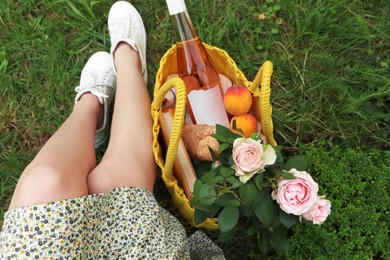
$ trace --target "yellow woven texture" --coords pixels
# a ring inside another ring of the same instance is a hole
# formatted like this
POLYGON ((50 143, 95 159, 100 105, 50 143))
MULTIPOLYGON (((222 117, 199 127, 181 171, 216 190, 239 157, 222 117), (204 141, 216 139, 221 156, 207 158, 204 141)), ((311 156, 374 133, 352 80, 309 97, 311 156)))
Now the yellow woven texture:
MULTIPOLYGON (((172 46, 164 55, 160 61, 160 66, 156 76, 154 92, 154 99, 152 103, 152 116, 154 121, 153 130, 154 137, 153 146, 153 150, 156 162, 162 170, 162 178, 167 188, 171 195, 173 201, 183 216, 190 224, 195 226, 194 219, 194 209, 191 205, 183 190, 179 185, 173 174, 173 166, 184 122, 186 106, 186 90, 184 82, 179 78, 173 78, 164 83, 164 81, 168 75, 177 74, 176 51, 175 46, 172 46), (161 147, 159 143, 159 133, 160 129, 159 118, 161 111, 161 106, 165 95, 172 87, 176 87, 176 105, 171 136, 165 158, 162 157, 161 147)), ((213 61, 215 67, 217 71, 231 79, 234 85, 243 85, 247 87, 253 95, 253 105, 251 111, 257 119, 262 125, 262 132, 270 144, 274 146, 276 145, 273 135, 272 112, 272 108, 269 101, 270 95, 270 80, 272 73, 272 63, 267 61, 262 65, 253 82, 248 81, 245 76, 238 68, 236 64, 225 51, 216 47, 206 44, 204 44, 213 61)), ((206 221, 196 226, 208 229, 218 229, 217 218, 208 218, 206 221)))

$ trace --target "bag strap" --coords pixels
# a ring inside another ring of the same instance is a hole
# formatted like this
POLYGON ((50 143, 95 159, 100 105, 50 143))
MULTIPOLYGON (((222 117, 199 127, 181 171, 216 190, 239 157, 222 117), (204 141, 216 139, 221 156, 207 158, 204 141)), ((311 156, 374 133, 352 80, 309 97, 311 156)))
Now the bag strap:
POLYGON ((164 83, 154 94, 154 99, 151 105, 153 121, 153 133, 154 137, 153 144, 153 152, 157 163, 163 171, 162 177, 163 176, 165 183, 176 181, 173 175, 172 171, 177 152, 185 117, 186 107, 186 89, 184 81, 180 78, 176 77, 177 78, 172 78, 164 83), (166 93, 175 87, 176 89, 176 105, 173 120, 172 130, 166 155, 165 162, 162 158, 159 144, 158 135, 160 129, 159 118, 166 93))
POLYGON ((260 68, 255 78, 248 88, 252 93, 255 100, 254 105, 254 112, 256 117, 258 118, 260 117, 264 135, 265 135, 268 142, 270 144, 273 146, 277 145, 273 135, 272 111, 272 107, 270 103, 270 99, 271 87, 270 89, 271 81, 271 76, 273 72, 273 64, 269 61, 265 61, 260 68))

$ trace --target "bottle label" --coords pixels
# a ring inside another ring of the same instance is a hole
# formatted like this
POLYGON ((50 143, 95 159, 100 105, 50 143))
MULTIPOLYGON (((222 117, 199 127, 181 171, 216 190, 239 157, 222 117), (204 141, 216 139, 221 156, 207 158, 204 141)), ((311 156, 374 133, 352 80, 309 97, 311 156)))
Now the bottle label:
POLYGON ((188 97, 195 120, 197 124, 201 124, 214 125, 219 124, 229 128, 229 121, 226 112, 224 108, 222 96, 218 86, 217 86, 207 90, 194 90, 189 93, 188 97))
POLYGON ((174 15, 183 12, 187 10, 184 0, 166 0, 167 5, 169 10, 169 14, 172 15, 174 15))

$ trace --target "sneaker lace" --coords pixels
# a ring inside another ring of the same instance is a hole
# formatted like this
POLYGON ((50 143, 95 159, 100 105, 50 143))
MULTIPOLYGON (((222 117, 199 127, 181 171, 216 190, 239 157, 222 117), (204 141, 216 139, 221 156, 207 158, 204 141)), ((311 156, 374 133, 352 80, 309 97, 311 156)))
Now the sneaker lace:
POLYGON ((104 83, 106 79, 97 77, 95 73, 91 72, 85 76, 85 80, 80 85, 75 87, 75 91, 78 92, 81 90, 87 90, 92 94, 100 98, 106 98, 109 96, 105 94, 104 90, 104 86, 108 85, 104 83))

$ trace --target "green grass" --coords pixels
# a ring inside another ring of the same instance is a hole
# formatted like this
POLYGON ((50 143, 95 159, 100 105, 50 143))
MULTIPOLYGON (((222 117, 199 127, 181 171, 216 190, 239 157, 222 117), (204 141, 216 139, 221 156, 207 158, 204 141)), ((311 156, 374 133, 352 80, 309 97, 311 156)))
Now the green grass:
MULTIPOLYGON (((390 2, 386 0, 369 1, 357 0, 251 0, 245 1, 209 0, 187 0, 187 7, 200 36, 206 42, 226 50, 250 80, 254 77, 258 69, 265 60, 271 60, 274 65, 271 96, 275 133, 278 143, 297 151, 302 144, 318 144, 324 141, 329 144, 337 144, 342 147, 363 148, 376 147, 385 151, 389 148, 390 54, 390 2), (260 14, 266 16, 265 20, 258 19, 260 14)), ((99 50, 109 50, 110 44, 106 22, 108 11, 113 1, 30 0, 22 1, 2 0, 0 4, 0 166, 0 223, 8 204, 19 175, 45 142, 61 124, 72 109, 74 94, 82 67, 90 55, 99 50)), ((134 0, 134 4, 142 15, 148 35, 148 60, 149 88, 151 94, 160 58, 173 43, 173 34, 164 0, 134 0)), ((163 206, 175 212, 161 181, 156 188, 157 196, 163 206)))

